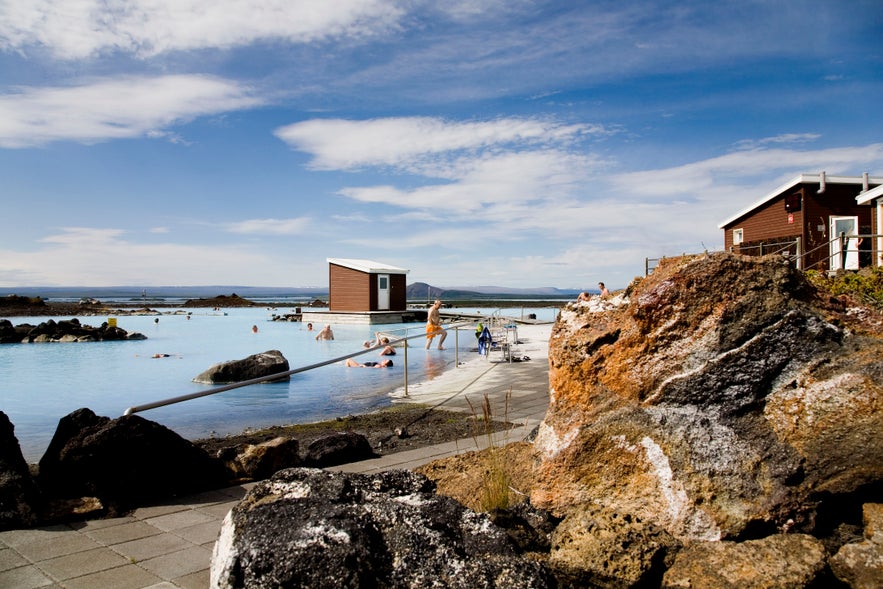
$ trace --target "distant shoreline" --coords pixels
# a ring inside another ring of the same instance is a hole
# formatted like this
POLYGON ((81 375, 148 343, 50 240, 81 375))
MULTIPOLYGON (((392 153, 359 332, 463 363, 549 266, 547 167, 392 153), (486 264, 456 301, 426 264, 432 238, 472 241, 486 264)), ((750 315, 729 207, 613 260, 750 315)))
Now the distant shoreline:
MULTIPOLYGON (((216 308, 226 308, 245 307, 288 308, 318 306, 313 303, 295 303, 291 301, 257 302, 237 297, 222 296, 209 299, 196 299, 183 302, 167 302, 155 300, 103 303, 79 303, 46 301, 6 305, 0 296, 0 317, 45 316, 50 317, 69 316, 73 317, 114 315, 118 314, 155 313, 157 309, 216 308)), ((442 300, 445 308, 485 308, 489 307, 506 308, 540 308, 544 307, 559 308, 575 299, 535 299, 473 298, 469 299, 442 300)), ((408 307, 425 308, 427 303, 411 301, 408 307)))

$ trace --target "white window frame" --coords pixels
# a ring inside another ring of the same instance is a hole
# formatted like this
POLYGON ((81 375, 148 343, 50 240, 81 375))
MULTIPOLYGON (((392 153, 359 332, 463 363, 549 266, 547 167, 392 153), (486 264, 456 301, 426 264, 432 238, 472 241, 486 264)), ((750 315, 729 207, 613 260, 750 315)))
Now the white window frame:
POLYGON ((732 230, 733 245, 740 245, 744 240, 744 232, 743 228, 738 228, 732 230))

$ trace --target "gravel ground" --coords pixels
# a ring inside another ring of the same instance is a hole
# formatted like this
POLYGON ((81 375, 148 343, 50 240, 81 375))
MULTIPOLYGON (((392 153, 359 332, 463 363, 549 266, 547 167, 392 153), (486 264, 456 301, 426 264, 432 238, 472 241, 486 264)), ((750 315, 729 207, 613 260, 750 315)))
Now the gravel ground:
POLYGON ((358 433, 366 436, 375 452, 381 455, 404 451, 461 439, 485 435, 489 431, 500 431, 513 426, 502 422, 492 422, 490 429, 468 413, 433 409, 414 405, 401 406, 397 405, 377 412, 359 415, 352 415, 318 423, 271 427, 263 429, 246 431, 240 434, 199 440, 193 442, 213 455, 220 449, 245 444, 257 444, 279 437, 296 438, 304 450, 311 441, 330 434, 345 431, 358 433))

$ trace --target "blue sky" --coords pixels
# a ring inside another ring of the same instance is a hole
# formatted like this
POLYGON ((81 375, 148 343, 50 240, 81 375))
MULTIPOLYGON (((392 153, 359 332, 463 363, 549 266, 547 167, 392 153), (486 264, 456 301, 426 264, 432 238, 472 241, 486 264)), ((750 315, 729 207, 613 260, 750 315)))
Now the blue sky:
POLYGON ((409 279, 439 286, 480 286, 593 288, 600 279, 618 289, 643 272, 644 258, 723 248, 718 223, 800 173, 883 176, 883 4, 879 0, 611 2, 303 0, 0 0, 0 286, 222 285, 327 286, 327 257, 370 259, 410 269, 409 279))

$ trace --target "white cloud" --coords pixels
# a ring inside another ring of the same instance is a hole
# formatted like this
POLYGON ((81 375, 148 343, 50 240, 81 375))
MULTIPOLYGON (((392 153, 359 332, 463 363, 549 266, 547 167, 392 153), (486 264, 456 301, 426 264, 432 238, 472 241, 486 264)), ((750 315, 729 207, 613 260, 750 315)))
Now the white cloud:
POLYGON ((600 164, 595 158, 551 150, 517 152, 486 156, 478 156, 474 159, 463 158, 458 162, 457 173, 451 175, 451 181, 439 184, 429 183, 414 189, 404 190, 391 185, 343 188, 339 194, 358 201, 393 205, 408 208, 444 209, 449 219, 461 218, 489 205, 535 201, 556 201, 575 191, 600 164))
POLYGON ((801 173, 817 173, 822 170, 834 174, 846 173, 859 174, 862 168, 879 168, 883 163, 883 142, 864 146, 846 147, 802 151, 785 149, 755 149, 739 151, 708 159, 666 169, 650 170, 620 174, 610 180, 619 192, 626 194, 632 192, 638 199, 671 198, 681 197, 686 199, 717 200, 722 188, 730 183, 745 186, 756 192, 755 199, 759 198, 778 184, 801 173), (765 190, 759 186, 768 186, 765 190))
POLYGON ((308 227, 311 219, 307 218, 275 219, 271 218, 269 219, 253 219, 227 224, 227 230, 233 233, 267 235, 298 235, 303 233, 308 227))
POLYGON ((568 143, 588 134, 606 133, 602 127, 587 125, 566 125, 548 120, 525 118, 503 118, 491 121, 453 122, 431 117, 402 117, 359 121, 338 119, 316 119, 281 127, 275 131, 275 135, 296 149, 312 155, 311 168, 322 170, 356 170, 366 166, 389 166, 410 171, 425 171, 424 158, 433 158, 429 164, 437 167, 439 159, 448 154, 471 151, 531 146, 538 147, 568 143))
POLYGON ((170 75, 158 77, 129 77, 95 80, 76 86, 64 86, 45 88, 20 88, 17 92, 0 95, 0 147, 17 148, 36 146, 63 140, 91 143, 112 139, 163 135, 162 128, 201 116, 255 106, 262 103, 247 86, 214 77, 191 75, 170 75))
POLYGON ((791 133, 776 136, 758 139, 748 139, 742 140, 736 143, 736 149, 753 149, 770 145, 809 143, 815 141, 822 136, 816 133, 791 133))
POLYGON ((317 2, 310 0, 252 0, 248 2, 237 0, 4 0, 0 5, 0 50, 24 51, 34 47, 45 47, 58 59, 82 59, 108 52, 119 51, 147 57, 170 51, 244 46, 262 40, 281 40, 298 43, 308 43, 326 39, 367 36, 380 33, 395 27, 403 12, 397 0, 336 0, 332 2, 317 2))

